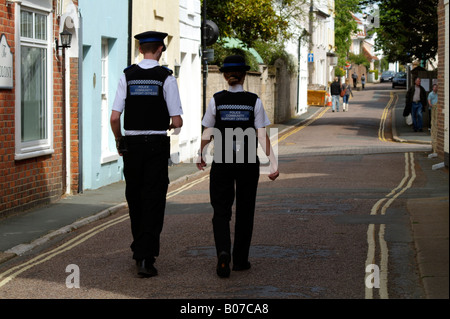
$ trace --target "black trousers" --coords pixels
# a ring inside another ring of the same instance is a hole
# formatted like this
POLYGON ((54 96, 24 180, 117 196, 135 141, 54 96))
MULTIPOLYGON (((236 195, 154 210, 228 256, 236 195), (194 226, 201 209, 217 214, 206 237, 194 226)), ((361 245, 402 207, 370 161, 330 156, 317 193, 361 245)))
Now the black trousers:
POLYGON ((159 256, 160 246, 160 236, 163 226, 167 191, 169 182, 168 173, 168 160, 170 153, 170 138, 166 136, 152 135, 146 136, 126 136, 126 143, 127 151, 123 153, 124 167, 124 174, 126 182, 126 188, 125 193, 129 208, 129 212, 133 239, 131 246, 133 253, 133 258, 137 260, 152 258, 159 256))
POLYGON ((232 254, 234 264, 245 264, 248 260, 249 252, 253 229, 255 206, 259 176, 259 159, 256 163, 247 163, 238 164, 216 163, 213 161, 210 174, 210 198, 214 213, 212 222, 217 255, 224 251, 231 255, 231 244, 230 223, 232 215, 232 208, 234 200, 236 199, 235 229, 233 250, 232 254))

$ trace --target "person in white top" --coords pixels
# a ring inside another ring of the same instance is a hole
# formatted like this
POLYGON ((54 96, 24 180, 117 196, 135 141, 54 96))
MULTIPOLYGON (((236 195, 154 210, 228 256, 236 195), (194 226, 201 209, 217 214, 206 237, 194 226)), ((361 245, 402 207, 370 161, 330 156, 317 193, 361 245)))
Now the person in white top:
POLYGON ((167 130, 181 128, 183 124, 182 115, 183 113, 179 95, 177 83, 170 70, 160 66, 158 62, 165 48, 164 39, 168 33, 149 31, 134 36, 139 40, 139 50, 145 57, 139 64, 130 66, 124 70, 124 74, 120 79, 110 119, 112 130, 115 136, 119 154, 123 156, 126 185, 125 195, 128 203, 133 239, 131 246, 133 257, 136 261, 138 275, 142 277, 149 277, 156 276, 158 272, 154 265, 160 250, 160 236, 163 226, 167 191, 169 182, 168 173, 168 162, 170 155, 170 138, 167 134, 167 130), (124 112, 125 137, 121 134, 121 117, 124 112))
POLYGON ((215 142, 214 155, 210 173, 210 198, 214 213, 212 222, 217 256, 218 257, 216 271, 219 277, 226 278, 230 276, 230 265, 232 255, 234 271, 246 270, 250 268, 249 251, 252 236, 257 189, 260 172, 260 163, 256 153, 256 138, 260 143, 263 150, 270 160, 271 172, 268 177, 273 181, 279 176, 278 165, 269 140, 265 127, 270 124, 260 99, 256 94, 244 91, 243 85, 248 67, 245 63, 245 59, 240 56, 229 56, 224 61, 223 67, 220 69, 229 85, 229 89, 215 94, 210 101, 202 122, 204 128, 197 166, 199 170, 203 170, 207 164, 204 157, 207 146, 213 138, 215 142), (236 198, 236 219, 233 251, 231 256, 230 223, 233 203, 236 198))
MULTIPOLYGON (((169 114, 172 118, 172 124, 170 129, 175 128, 182 126, 182 120, 181 116, 183 113, 176 77, 169 75, 163 85, 164 97, 166 101, 169 114)), ((112 108, 114 119, 117 120, 125 109, 125 101, 127 94, 127 86, 125 74, 123 74, 120 79, 116 93, 115 99, 112 108)), ((142 59, 137 65, 143 69, 150 69, 159 66, 158 60, 150 59, 142 59)), ((168 130, 156 131, 129 131, 125 130, 125 135, 142 135, 161 134, 166 135, 168 130)), ((117 136, 121 136, 120 132, 117 136)))

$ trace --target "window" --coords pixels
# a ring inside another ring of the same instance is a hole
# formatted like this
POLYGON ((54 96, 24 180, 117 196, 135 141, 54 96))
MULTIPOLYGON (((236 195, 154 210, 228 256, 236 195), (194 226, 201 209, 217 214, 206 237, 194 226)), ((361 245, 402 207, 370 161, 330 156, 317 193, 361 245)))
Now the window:
POLYGON ((53 153, 52 144, 52 127, 51 125, 52 115, 51 111, 52 107, 51 94, 52 90, 51 83, 51 49, 49 39, 49 24, 50 14, 39 12, 26 9, 22 9, 19 16, 20 21, 19 28, 20 41, 18 49, 16 80, 17 85, 16 96, 16 160, 39 156, 53 153))
POLYGON ((47 138, 47 94, 46 68, 47 64, 46 55, 46 49, 22 46, 21 53, 21 139, 22 142, 29 142, 41 140, 47 138))

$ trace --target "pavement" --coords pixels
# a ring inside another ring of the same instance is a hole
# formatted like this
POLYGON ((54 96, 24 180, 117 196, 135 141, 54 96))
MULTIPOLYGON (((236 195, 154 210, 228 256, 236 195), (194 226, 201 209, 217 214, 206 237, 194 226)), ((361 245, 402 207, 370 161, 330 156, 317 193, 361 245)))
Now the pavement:
MULTIPOLYGON (((127 207, 124 194, 125 182, 121 181, 95 190, 87 190, 80 194, 69 196, 46 206, 37 208, 8 217, 0 221, 0 264, 25 253, 47 242, 56 237, 113 214, 127 207)), ((448 168, 442 166, 441 161, 432 154, 426 158, 416 162, 427 176, 429 191, 421 198, 407 199, 407 206, 410 216, 420 273, 427 299, 449 299, 449 254, 448 235, 449 229, 448 168)), ((428 129, 420 133, 413 132, 411 127, 406 124, 402 115, 403 109, 403 103, 395 103, 391 118, 393 139, 400 143, 410 143, 431 144, 431 138, 428 129)), ((183 183, 196 177, 200 173, 192 163, 181 163, 169 167, 169 176, 172 186, 183 183)), ((323 108, 310 105, 306 113, 285 123, 275 125, 280 133, 312 117, 316 112, 320 112, 323 108)), ((370 89, 369 83, 366 89, 370 89)))
MULTIPOLYGON (((433 190, 427 197, 412 199, 408 199, 407 206, 410 216, 414 240, 416 248, 418 265, 427 299, 449 299, 449 293, 449 191, 448 168, 443 167, 443 162, 435 157, 434 153, 430 152, 427 160, 419 160, 419 164, 430 182, 433 190)), ((392 129, 393 139, 400 143, 408 143, 431 144, 431 138, 429 130, 425 127, 423 132, 414 132, 411 126, 406 125, 403 115, 404 100, 400 99, 392 114, 392 129)))

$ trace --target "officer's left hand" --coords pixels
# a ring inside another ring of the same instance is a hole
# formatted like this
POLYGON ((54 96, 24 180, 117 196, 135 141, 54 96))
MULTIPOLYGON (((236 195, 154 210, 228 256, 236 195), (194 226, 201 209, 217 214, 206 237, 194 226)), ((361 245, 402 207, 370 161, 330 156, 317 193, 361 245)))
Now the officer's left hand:
POLYGON ((204 170, 204 167, 208 166, 207 165, 206 163, 200 155, 197 160, 197 161, 196 165, 199 170, 204 170))
POLYGON ((171 129, 175 130, 170 134, 173 135, 179 135, 179 134, 181 130, 181 128, 180 127, 176 127, 171 124, 170 123, 169 130, 173 130, 171 129))
POLYGON ((275 172, 268 175, 269 179, 271 179, 273 181, 279 176, 279 172, 278 170, 276 171, 275 172))

